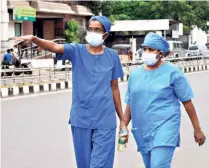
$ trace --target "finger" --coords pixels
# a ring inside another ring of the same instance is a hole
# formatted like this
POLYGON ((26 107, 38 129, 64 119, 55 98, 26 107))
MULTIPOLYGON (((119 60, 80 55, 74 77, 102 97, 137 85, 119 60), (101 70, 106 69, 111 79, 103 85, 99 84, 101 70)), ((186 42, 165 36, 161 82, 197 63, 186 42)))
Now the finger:
POLYGON ((205 138, 204 137, 200 140, 201 142, 201 144, 202 146, 205 142, 205 138))
POLYGON ((198 138, 196 137, 194 137, 196 143, 198 143, 198 138))
POLYGON ((128 138, 125 138, 123 141, 126 143, 128 143, 128 138))
POLYGON ((129 136, 124 136, 120 137, 123 141, 127 141, 128 137, 129 136))
POLYGON ((198 141, 199 146, 203 145, 205 141, 204 138, 200 138, 198 141))

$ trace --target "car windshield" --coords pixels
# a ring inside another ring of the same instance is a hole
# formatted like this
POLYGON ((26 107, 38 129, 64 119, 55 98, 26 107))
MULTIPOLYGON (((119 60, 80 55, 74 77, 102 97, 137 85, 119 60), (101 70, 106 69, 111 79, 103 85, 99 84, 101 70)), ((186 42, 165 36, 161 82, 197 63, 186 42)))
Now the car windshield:
POLYGON ((198 46, 192 46, 188 48, 190 49, 188 50, 198 50, 198 46))
POLYGON ((189 47, 189 50, 198 50, 199 49, 198 46, 193 46, 189 47))

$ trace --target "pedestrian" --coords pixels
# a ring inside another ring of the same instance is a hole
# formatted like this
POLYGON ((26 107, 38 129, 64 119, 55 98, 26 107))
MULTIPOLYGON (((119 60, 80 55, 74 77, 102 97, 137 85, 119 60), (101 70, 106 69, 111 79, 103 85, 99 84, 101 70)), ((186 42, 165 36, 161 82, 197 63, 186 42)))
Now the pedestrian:
POLYGON ((111 22, 104 16, 94 16, 89 20, 86 38, 87 44, 82 44, 74 43, 61 45, 50 41, 31 36, 24 36, 16 39, 19 40, 23 40, 27 42, 32 42, 44 49, 56 53, 63 54, 63 60, 70 60, 72 64, 72 104, 69 123, 71 124, 74 146, 77 165, 77 168, 97 168, 101 167, 108 168, 112 168, 113 164, 115 147, 116 123, 116 111, 120 120, 120 129, 123 128, 127 130, 124 121, 121 104, 120 95, 118 84, 118 79, 124 75, 118 54, 112 49, 108 48, 103 45, 104 41, 108 36, 111 28, 111 22))
POLYGON ((16 64, 16 61, 19 59, 16 51, 12 48, 11 47, 10 51, 12 55, 12 64, 16 64))
POLYGON ((163 37, 154 33, 148 33, 145 38, 142 48, 143 49, 142 58, 144 65, 131 72, 128 82, 128 87, 125 98, 125 102, 127 103, 125 114, 125 121, 127 126, 132 118, 132 132, 138 148, 138 150, 141 154, 146 168, 170 168, 173 155, 175 150, 180 144, 180 123, 181 119, 180 102, 182 103, 189 116, 193 126, 195 140, 199 145, 203 145, 206 139, 201 129, 193 103, 192 104, 193 93, 192 89, 186 77, 179 67, 168 62, 163 61, 162 58, 169 54, 169 45, 163 37))
POLYGON ((4 54, 3 59, 3 65, 12 65, 12 57, 13 57, 11 53, 10 49, 7 49, 7 52, 4 54))

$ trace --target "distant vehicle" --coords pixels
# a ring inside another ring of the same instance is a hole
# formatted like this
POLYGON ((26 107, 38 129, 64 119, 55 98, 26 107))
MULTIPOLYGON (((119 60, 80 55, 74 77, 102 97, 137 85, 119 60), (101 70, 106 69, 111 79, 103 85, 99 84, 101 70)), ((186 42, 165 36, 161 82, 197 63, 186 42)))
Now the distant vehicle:
POLYGON ((209 56, 209 43, 204 44, 206 45, 201 45, 200 47, 200 51, 203 56, 209 56))
POLYGON ((199 56, 200 55, 205 56, 209 55, 209 48, 208 44, 202 45, 195 45, 197 44, 189 46, 188 51, 188 53, 192 56, 199 56))
POLYGON ((187 50, 183 48, 183 42, 179 41, 168 41, 169 44, 170 54, 168 57, 172 58, 187 57, 191 55, 187 52, 187 50))
POLYGON ((16 75, 20 75, 22 73, 31 75, 29 74, 32 74, 32 72, 30 68, 31 64, 30 66, 31 63, 30 62, 26 63, 20 63, 20 60, 16 59, 14 63, 15 64, 10 65, 6 64, 5 65, 2 61, 1 70, 2 68, 1 72, 1 76, 12 76, 13 72, 15 76, 16 75), (18 69, 19 67, 19 71, 18 69))
POLYGON ((122 65, 131 65, 132 63, 132 56, 131 45, 129 44, 115 44, 117 45, 113 45, 112 48, 117 51, 118 55, 119 55, 120 59, 122 65))
POLYGON ((14 59, 12 64, 11 65, 3 63, 5 62, 3 61, 1 65, 2 66, 1 69, 2 69, 1 72, 1 76, 11 76, 14 72, 14 75, 20 75, 21 73, 28 74, 32 74, 31 68, 31 64, 32 63, 28 62, 21 63, 21 61, 20 56, 19 58, 21 48, 20 45, 22 45, 24 41, 19 41, 13 45, 14 50, 16 50, 17 54, 17 56, 12 58, 14 59))
POLYGON ((202 55, 201 50, 200 52, 200 47, 197 45, 190 45, 188 49, 188 53, 192 56, 197 56, 202 55))
POLYGON ((62 58, 62 54, 60 54, 52 53, 52 57, 54 60, 54 65, 55 69, 63 71, 67 69, 72 69, 72 65, 70 61, 68 60, 63 60, 62 58))

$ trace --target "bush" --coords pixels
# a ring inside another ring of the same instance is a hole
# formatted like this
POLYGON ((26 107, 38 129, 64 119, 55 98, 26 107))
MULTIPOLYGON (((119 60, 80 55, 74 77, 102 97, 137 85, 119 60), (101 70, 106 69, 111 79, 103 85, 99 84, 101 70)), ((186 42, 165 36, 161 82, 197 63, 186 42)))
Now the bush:
POLYGON ((80 42, 80 38, 79 40, 78 35, 79 26, 77 22, 73 20, 71 20, 67 22, 66 25, 66 29, 64 33, 65 34, 66 42, 70 43, 75 42, 73 43, 77 42, 76 43, 80 42))

